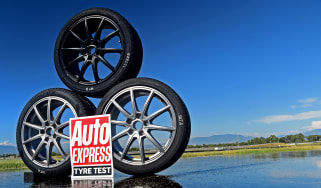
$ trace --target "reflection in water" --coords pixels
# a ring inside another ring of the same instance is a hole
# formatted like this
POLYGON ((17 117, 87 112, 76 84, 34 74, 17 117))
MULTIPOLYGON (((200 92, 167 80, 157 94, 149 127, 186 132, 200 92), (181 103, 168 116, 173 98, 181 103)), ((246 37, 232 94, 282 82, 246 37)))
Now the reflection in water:
MULTIPOLYGON (((40 176, 31 172, 24 172, 24 183, 32 183, 31 187, 72 187, 81 188, 86 187, 84 188, 95 187, 113 187, 113 181, 109 179, 110 180, 73 180, 69 177, 48 177, 40 176)), ((166 187, 181 188, 182 186, 178 183, 172 180, 167 176, 154 175, 152 176, 136 177, 134 176, 120 181, 116 183, 115 187, 133 187, 148 188, 153 187, 157 188, 157 187, 161 188, 166 187)))
MULTIPOLYGON (((166 176, 133 177, 117 172, 115 174, 115 183, 114 187, 263 187, 321 187, 321 151, 302 151, 298 152, 293 152, 247 155, 240 155, 232 157, 218 156, 212 157, 194 158, 182 159, 168 169, 160 173, 166 176)), ((30 172, 0 172, 0 187, 24 187, 28 186, 35 187, 71 187, 72 183, 70 177, 48 178, 37 176, 30 172)), ((89 184, 85 182, 77 183, 73 184, 77 187, 107 185, 108 182, 103 183, 94 181, 89 184)))
POLYGON ((151 187, 156 188, 170 187, 177 188, 181 188, 182 186, 176 182, 172 180, 167 176, 163 176, 155 175, 154 176, 136 177, 131 177, 123 180, 119 182, 115 185, 115 188, 122 187, 130 187, 149 188, 151 187))
POLYGON ((306 151, 290 152, 286 152, 274 153, 258 154, 252 155, 251 154, 252 158, 259 159, 271 159, 276 160, 282 158, 299 158, 312 157, 319 156, 321 155, 321 151, 319 150, 313 150, 311 151, 306 151))
POLYGON ((63 177, 47 177, 38 175, 31 172, 24 172, 24 183, 32 183, 31 187, 70 187, 81 188, 102 187, 106 188, 104 187, 110 188, 108 187, 113 187, 113 180, 109 179, 99 180, 71 180, 71 178, 67 176, 63 177))
POLYGON ((34 183, 30 186, 33 187, 62 187, 71 186, 71 178, 69 177, 48 177, 42 176, 35 174, 32 172, 24 172, 24 183, 34 183))
POLYGON ((100 188, 104 187, 105 188, 112 188, 113 186, 113 179, 104 179, 100 180, 72 180, 72 187, 75 188, 87 188, 96 187, 100 188))

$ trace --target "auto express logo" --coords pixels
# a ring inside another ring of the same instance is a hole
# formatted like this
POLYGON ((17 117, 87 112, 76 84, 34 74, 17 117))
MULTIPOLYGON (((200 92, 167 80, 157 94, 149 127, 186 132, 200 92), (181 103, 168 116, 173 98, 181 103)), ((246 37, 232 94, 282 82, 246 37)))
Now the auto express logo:
POLYGON ((72 169, 72 178, 75 179, 108 178, 113 178, 112 153, 111 141, 110 120, 110 115, 101 115, 99 116, 93 116, 77 118, 70 118, 70 133, 71 137, 70 144, 71 157, 72 169))

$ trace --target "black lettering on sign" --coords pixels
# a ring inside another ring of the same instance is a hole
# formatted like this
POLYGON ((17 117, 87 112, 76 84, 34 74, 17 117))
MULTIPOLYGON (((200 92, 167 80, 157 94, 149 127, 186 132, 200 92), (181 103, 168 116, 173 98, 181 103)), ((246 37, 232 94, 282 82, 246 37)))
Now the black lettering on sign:
POLYGON ((84 176, 101 175, 112 175, 112 169, 110 165, 106 165, 108 166, 88 166, 78 167, 74 167, 73 166, 74 176, 84 176))

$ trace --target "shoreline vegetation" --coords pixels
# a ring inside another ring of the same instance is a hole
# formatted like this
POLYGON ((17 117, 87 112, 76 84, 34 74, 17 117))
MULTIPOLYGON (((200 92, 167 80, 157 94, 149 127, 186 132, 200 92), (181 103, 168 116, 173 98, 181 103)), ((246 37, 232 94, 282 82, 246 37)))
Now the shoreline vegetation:
MULTIPOLYGON (((199 157, 212 156, 231 156, 251 154, 259 154, 274 153, 285 152, 304 151, 317 150, 321 150, 321 142, 316 142, 314 143, 307 143, 289 144, 281 143, 261 144, 257 145, 237 146, 223 148, 213 147, 190 148, 186 149, 185 153, 183 154, 181 158, 199 157)), ((20 158, 13 159, 4 159, 0 160, 0 171, 15 170, 19 170, 28 169, 20 158)))
POLYGON ((235 147, 232 149, 223 150, 219 151, 215 151, 215 147, 214 150, 210 151, 206 151, 186 152, 183 154, 181 158, 199 157, 212 156, 233 156, 237 155, 256 154, 263 154, 272 153, 287 152, 304 151, 317 150, 321 150, 321 143, 296 144, 295 144, 274 143, 270 144, 265 144, 252 146, 242 147, 239 148, 235 147))

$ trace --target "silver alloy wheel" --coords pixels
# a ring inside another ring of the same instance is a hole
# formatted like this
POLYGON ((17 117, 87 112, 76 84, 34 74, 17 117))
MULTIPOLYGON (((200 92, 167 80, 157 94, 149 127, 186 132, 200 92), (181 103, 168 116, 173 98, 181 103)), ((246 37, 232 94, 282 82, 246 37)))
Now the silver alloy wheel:
POLYGON ((134 86, 122 90, 119 92, 109 101, 104 109, 103 114, 111 114, 111 115, 113 150, 114 157, 120 161, 132 165, 145 165, 153 162, 161 158, 169 149, 175 137, 176 129, 176 118, 174 109, 167 97, 159 91, 153 88, 144 86, 134 86), (157 125, 154 121, 165 112, 169 112, 170 126, 157 125), (164 131, 170 133, 167 140, 162 140, 162 143, 154 137, 152 133, 154 131, 164 131), (159 109, 149 114, 149 110, 151 103, 154 99, 158 100, 162 105, 159 109), (139 154, 131 154, 130 149, 135 140, 137 140, 139 154), (145 138, 157 149, 153 152, 145 148, 145 138), (143 105, 139 110, 137 103, 137 97, 147 97, 143 103, 143 105), (128 137, 127 141, 122 144, 120 138, 128 137), (126 106, 131 108, 131 113, 126 110, 126 106), (122 127, 123 131, 118 131, 116 127, 122 127), (121 120, 121 116, 124 116, 123 120, 121 120))
MULTIPOLYGON (((25 153, 30 160, 37 165, 47 168, 53 168, 61 165, 65 163, 69 159, 69 155, 62 146, 63 145, 62 141, 65 140, 68 144, 70 137, 63 130, 68 129, 69 131, 69 120, 62 122, 61 123, 61 119, 68 108, 73 115, 70 116, 77 117, 77 114, 75 110, 69 102, 59 97, 54 96, 50 96, 41 99, 34 103, 27 112, 24 118, 21 131, 21 135, 23 148, 25 153), (54 159, 53 155, 57 156, 53 151, 54 147, 60 155, 58 158, 54 159), (56 114, 54 118, 54 116, 54 110, 56 114)), ((69 143, 68 146, 69 149, 69 143)))

